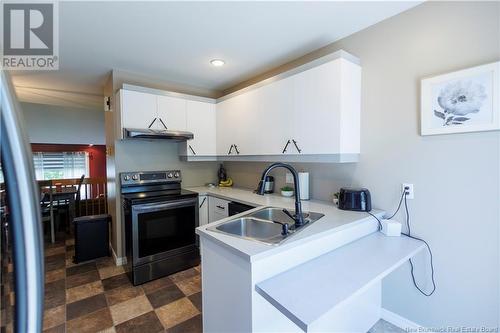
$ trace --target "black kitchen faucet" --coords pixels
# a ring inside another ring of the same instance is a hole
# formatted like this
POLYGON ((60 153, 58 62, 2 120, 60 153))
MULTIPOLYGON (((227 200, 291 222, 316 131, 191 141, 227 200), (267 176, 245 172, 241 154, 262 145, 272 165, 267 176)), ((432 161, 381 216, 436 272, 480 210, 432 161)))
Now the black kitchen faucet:
MULTIPOLYGON (((297 172, 291 165, 283 163, 277 162, 279 163, 274 163, 267 167, 263 172, 261 180, 262 184, 264 184, 266 178, 271 170, 278 167, 282 167, 289 170, 292 174, 294 181, 295 208, 295 215, 292 215, 288 210, 284 209, 282 211, 295 221, 295 228, 302 226, 305 224, 304 218, 302 212, 300 197, 298 176, 297 172)), ((259 186, 257 192, 260 195, 264 195, 264 186, 259 186)))

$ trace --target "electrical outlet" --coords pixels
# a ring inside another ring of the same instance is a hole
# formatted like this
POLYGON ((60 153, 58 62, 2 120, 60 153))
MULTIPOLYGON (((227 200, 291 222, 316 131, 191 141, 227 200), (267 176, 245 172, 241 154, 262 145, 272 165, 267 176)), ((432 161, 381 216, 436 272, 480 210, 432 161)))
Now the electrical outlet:
POLYGON ((405 191, 406 193, 406 199, 414 199, 414 188, 413 184, 403 183, 402 186, 402 192, 405 191))
POLYGON ((292 173, 288 172, 286 172, 285 183, 289 184, 293 183, 293 178, 292 173))

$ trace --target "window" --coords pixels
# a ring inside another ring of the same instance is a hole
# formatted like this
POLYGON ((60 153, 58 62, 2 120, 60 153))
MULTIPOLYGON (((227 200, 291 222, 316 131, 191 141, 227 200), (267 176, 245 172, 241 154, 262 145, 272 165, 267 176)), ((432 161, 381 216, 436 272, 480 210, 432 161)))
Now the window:
POLYGON ((82 175, 89 176, 89 160, 88 153, 84 152, 40 152, 36 153, 33 153, 35 171, 37 180, 65 179, 78 178, 82 175))

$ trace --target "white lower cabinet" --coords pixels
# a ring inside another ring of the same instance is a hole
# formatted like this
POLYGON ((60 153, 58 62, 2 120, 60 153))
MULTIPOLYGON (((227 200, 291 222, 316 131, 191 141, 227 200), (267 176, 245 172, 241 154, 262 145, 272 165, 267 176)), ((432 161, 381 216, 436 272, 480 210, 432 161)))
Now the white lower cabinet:
POLYGON ((220 220, 229 216, 228 209, 228 205, 230 201, 214 197, 209 196, 208 198, 209 208, 208 207, 209 213, 208 212, 209 219, 209 223, 211 223, 220 220))
POLYGON ((208 196, 206 195, 201 195, 198 197, 199 201, 199 225, 201 226, 206 224, 209 223, 209 209, 208 196))

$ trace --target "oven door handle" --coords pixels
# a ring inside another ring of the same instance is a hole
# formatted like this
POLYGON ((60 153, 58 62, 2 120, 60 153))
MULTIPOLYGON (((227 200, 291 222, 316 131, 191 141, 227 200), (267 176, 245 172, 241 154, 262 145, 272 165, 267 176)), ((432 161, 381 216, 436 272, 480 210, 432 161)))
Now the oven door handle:
POLYGON ((173 208, 183 207, 195 205, 197 204, 197 198, 186 200, 180 200, 168 202, 154 203, 135 205, 132 206, 132 210, 139 213, 144 212, 150 212, 173 208))

